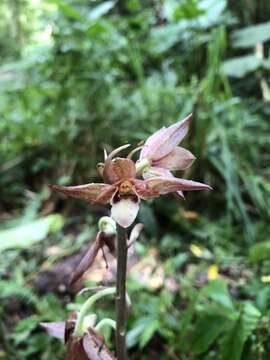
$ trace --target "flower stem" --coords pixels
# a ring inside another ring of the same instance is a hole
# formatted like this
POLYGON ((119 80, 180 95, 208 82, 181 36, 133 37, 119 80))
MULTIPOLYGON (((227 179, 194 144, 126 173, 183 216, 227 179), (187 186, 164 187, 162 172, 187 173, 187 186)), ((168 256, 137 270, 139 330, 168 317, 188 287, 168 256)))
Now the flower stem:
POLYGON ((115 288, 113 287, 109 287, 111 288, 106 288, 98 292, 90 297, 83 305, 79 313, 76 323, 74 333, 74 335, 78 337, 82 336, 84 332, 83 323, 85 317, 90 309, 97 300, 105 296, 110 295, 115 293, 115 288))
POLYGON ((117 360, 127 360, 126 341, 126 320, 127 316, 126 305, 126 281, 127 259, 127 234, 126 229, 121 227, 122 226, 117 225, 117 270, 116 293, 116 340, 117 360))
POLYGON ((107 318, 105 318, 101 320, 95 327, 96 330, 98 331, 105 326, 109 326, 113 328, 114 329, 116 329, 116 322, 114 320, 107 318))

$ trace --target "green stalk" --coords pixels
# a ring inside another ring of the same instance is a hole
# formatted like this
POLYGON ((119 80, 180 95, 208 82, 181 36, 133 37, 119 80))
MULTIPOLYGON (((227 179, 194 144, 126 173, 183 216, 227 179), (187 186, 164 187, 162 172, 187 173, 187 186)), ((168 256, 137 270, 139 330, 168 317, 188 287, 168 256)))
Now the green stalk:
POLYGON ((74 332, 74 336, 77 337, 83 336, 84 332, 83 323, 85 317, 89 311, 90 309, 97 300, 105 296, 114 294, 116 289, 114 288, 116 287, 109 287, 111 288, 106 288, 98 292, 90 297, 83 305, 79 313, 76 323, 74 332))
POLYGON ((126 229, 122 228, 121 226, 117 225, 117 268, 116 291, 116 340, 117 360, 127 360, 126 341, 126 323, 127 319, 126 298, 126 281, 127 259, 127 234, 126 229))
POLYGON ((98 331, 105 326, 109 326, 113 328, 115 331, 116 327, 116 322, 114 320, 107 318, 105 318, 101 320, 95 327, 96 330, 98 331))

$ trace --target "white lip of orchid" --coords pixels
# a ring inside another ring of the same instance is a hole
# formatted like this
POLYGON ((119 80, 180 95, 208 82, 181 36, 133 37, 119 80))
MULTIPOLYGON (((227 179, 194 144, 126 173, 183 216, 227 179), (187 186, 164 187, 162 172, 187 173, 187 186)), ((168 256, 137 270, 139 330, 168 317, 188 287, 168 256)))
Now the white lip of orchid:
POLYGON ((132 224, 137 216, 139 209, 139 203, 140 201, 138 197, 135 201, 130 197, 129 196, 120 198, 117 202, 111 202, 112 207, 111 210, 111 215, 114 220, 122 227, 127 228, 132 224))
POLYGON ((143 173, 144 171, 148 170, 151 166, 151 162, 146 158, 143 159, 137 162, 135 166, 136 166, 136 174, 139 175, 143 173))

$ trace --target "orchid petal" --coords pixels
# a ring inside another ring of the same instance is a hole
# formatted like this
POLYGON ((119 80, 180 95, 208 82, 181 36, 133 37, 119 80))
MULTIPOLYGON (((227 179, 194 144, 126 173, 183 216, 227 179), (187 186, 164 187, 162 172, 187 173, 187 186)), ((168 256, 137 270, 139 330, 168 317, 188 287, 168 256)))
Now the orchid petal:
POLYGON ((129 246, 135 242, 138 238, 144 227, 145 226, 141 223, 139 223, 135 225, 131 231, 130 235, 129 236, 128 244, 129 246))
POLYGON ((100 195, 105 191, 109 191, 109 193, 114 189, 111 185, 100 183, 92 183, 83 185, 75 186, 66 186, 52 185, 51 188, 68 196, 84 200, 88 202, 98 202, 104 204, 108 203, 110 199, 110 197, 109 196, 98 199, 99 195, 100 195))
POLYGON ((159 195, 158 191, 156 191, 150 188, 144 180, 136 179, 132 182, 134 182, 135 188, 135 192, 138 197, 145 200, 153 198, 159 196, 159 195))
POLYGON ((104 340, 102 336, 95 330, 93 328, 89 328, 87 332, 84 336, 82 340, 82 345, 85 352, 87 354, 87 358, 93 360, 116 360, 115 356, 111 353, 104 342, 104 340))
POLYGON ((142 150, 140 155, 140 159, 147 158, 153 161, 157 161, 169 154, 179 143, 183 139, 187 133, 192 116, 190 113, 186 118, 179 122, 170 126, 170 127, 161 129, 148 138, 142 150))
POLYGON ((114 198, 111 203, 112 206, 111 211, 111 215, 114 220, 121 226, 125 228, 129 227, 134 221, 138 213, 139 209, 139 198, 135 195, 131 196, 129 196, 120 198, 116 200, 114 198))
MULTIPOLYGON (((164 177, 175 178, 173 174, 168 170, 167 169, 154 166, 149 169, 144 173, 143 174, 143 178, 145 179, 149 179, 155 177, 164 177)), ((183 199, 185 199, 185 197, 182 191, 180 190, 176 192, 177 195, 183 199)))
POLYGON ((152 150, 156 149, 157 144, 162 141, 163 135, 164 137, 167 130, 167 128, 165 127, 163 127, 157 131, 148 138, 142 148, 140 155, 140 160, 147 158, 151 159, 154 151, 152 150))
POLYGON ((183 199, 185 199, 184 193, 180 190, 176 192, 176 196, 178 196, 183 199))
POLYGON ((212 188, 208 185, 201 183, 189 180, 181 179, 173 177, 156 177, 154 178, 150 178, 146 180, 145 181, 149 187, 153 190, 158 192, 160 195, 179 191, 192 190, 204 190, 202 189, 212 190, 212 188))
POLYGON ((96 202, 99 203, 105 204, 109 203, 112 197, 113 197, 117 190, 117 187, 113 185, 108 185, 108 187, 104 188, 99 194, 97 197, 96 202))
POLYGON ((56 322, 44 322, 40 323, 40 326, 51 336, 59 339, 64 342, 64 338, 65 330, 66 323, 63 321, 58 321, 56 322))
POLYGON ((155 177, 174 177, 174 175, 167 169, 160 167, 156 166, 152 166, 144 172, 143 173, 142 175, 144 179, 147 179, 155 177))
POLYGON ((87 354, 84 349, 83 342, 83 338, 79 338, 74 336, 70 336, 66 346, 67 348, 65 358, 67 360, 78 360, 78 359, 82 360, 86 360, 93 359, 97 360, 97 358, 89 358, 87 354))
POLYGON ((182 147, 175 147, 170 153, 161 159, 154 163, 155 166, 157 166, 171 170, 182 170, 186 169, 191 166, 195 159, 196 159, 194 155, 189 151, 185 149, 182 147))
POLYGON ((115 149, 108 155, 106 154, 107 155, 105 159, 106 160, 110 160, 117 154, 123 150, 129 147, 130 145, 131 144, 127 144, 123 145, 115 149))
POLYGON ((106 160, 105 165, 103 172, 104 180, 109 183, 113 184, 118 181, 121 180, 132 178, 134 178, 136 174, 136 170, 134 162, 130 159, 122 158, 116 158, 112 160, 106 160))
POLYGON ((74 271, 71 275, 70 282, 71 285, 75 283, 78 279, 82 277, 85 272, 91 267, 98 253, 99 249, 101 249, 103 245, 103 241, 101 237, 100 236, 100 231, 97 235, 95 242, 93 243, 80 262, 74 271))

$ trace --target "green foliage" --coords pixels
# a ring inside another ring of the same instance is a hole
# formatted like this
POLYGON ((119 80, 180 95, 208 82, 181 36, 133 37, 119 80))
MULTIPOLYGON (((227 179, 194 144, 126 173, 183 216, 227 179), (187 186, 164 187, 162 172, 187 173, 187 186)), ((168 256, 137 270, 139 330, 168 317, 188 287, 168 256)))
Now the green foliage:
POLYGON ((256 70, 265 68, 268 69, 270 68, 270 62, 262 59, 258 57, 255 55, 246 55, 244 56, 239 57, 229 60, 225 61, 223 64, 223 70, 226 75, 235 77, 240 78, 256 70))
POLYGON ((17 248, 19 249, 28 248, 35 243, 42 240, 47 237, 49 233, 58 231, 62 228, 63 224, 63 218, 58 214, 54 214, 41 219, 35 220, 30 223, 26 224, 6 230, 0 231, 0 251, 12 248, 17 248))
POLYGON ((245 48, 254 46, 260 43, 262 43, 270 39, 270 22, 265 22, 267 23, 258 24, 254 26, 250 26, 233 32, 232 37, 233 46, 237 48, 245 48))
POLYGON ((270 241, 264 241, 266 242, 261 242, 259 243, 254 245, 250 248, 249 255, 251 261, 258 261, 270 259, 270 241))
MULTIPOLYGON (((50 359, 63 357, 63 346, 39 331, 38 322, 64 319, 72 307, 78 308, 80 300, 66 308, 67 298, 60 294, 38 293, 34 282, 40 267, 49 270, 55 263, 77 251, 95 232, 96 215, 92 209, 74 201, 68 206, 49 192, 47 185, 51 183, 67 184, 88 182, 96 179, 95 163, 102 161, 104 146, 108 151, 122 143, 137 144, 158 128, 172 123, 193 111, 193 124, 185 144, 199 159, 185 176, 211 184, 215 190, 210 194, 201 193, 188 194, 185 202, 161 199, 141 207, 139 218, 145 225, 145 238, 136 248, 137 256, 151 262, 154 258, 147 253, 154 247, 166 279, 181 285, 174 291, 165 282, 157 289, 139 281, 141 276, 130 276, 128 286, 133 306, 129 319, 128 345, 136 358, 171 358, 178 356, 185 360, 268 359, 270 294, 268 281, 270 271, 268 234, 269 230, 269 112, 269 4, 264 1, 243 1, 204 0, 128 1, 48 0, 39 2, 13 1, 0 2, 0 49, 0 156, 0 218, 4 220, 0 232, 0 294, 1 300, 0 357, 26 359, 50 359), (220 272, 218 280, 208 281, 208 269, 214 263, 220 272), (202 250, 200 255, 190 252, 190 244, 195 244, 202 250)), ((111 310, 101 307, 98 314, 113 317, 111 310)), ((109 332, 105 339, 112 339, 109 332)))

